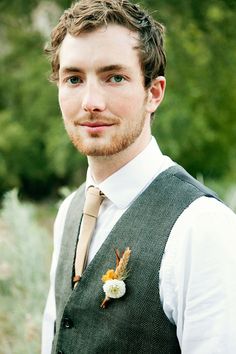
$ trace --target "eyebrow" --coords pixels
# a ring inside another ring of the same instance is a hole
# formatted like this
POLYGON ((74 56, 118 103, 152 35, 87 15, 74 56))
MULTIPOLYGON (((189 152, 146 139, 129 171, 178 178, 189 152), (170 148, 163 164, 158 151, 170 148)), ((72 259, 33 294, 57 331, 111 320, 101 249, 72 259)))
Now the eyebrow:
POLYGON ((110 65, 99 68, 97 71, 98 74, 104 73, 112 71, 127 71, 128 69, 128 67, 123 65, 117 64, 112 64, 114 65, 110 65))
POLYGON ((81 68, 75 67, 63 67, 61 70, 62 74, 65 74, 74 72, 78 73, 77 72, 83 73, 83 70, 79 69, 81 68))
MULTIPOLYGON (((100 69, 96 70, 97 74, 100 74, 113 71, 127 71, 128 69, 128 67, 123 65, 117 64, 111 64, 113 65, 109 65, 99 68, 100 69)), ((66 67, 62 68, 62 74, 73 73, 80 73, 84 74, 85 73, 84 70, 78 67, 66 67)))

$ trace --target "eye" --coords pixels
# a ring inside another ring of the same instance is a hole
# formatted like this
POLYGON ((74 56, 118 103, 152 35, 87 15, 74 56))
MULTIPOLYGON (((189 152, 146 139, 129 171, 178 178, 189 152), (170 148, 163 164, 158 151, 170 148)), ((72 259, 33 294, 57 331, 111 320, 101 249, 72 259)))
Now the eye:
POLYGON ((109 80, 110 82, 115 83, 120 83, 124 81, 126 79, 121 75, 116 75, 112 76, 109 80))
POLYGON ((82 83, 82 81, 80 77, 76 76, 72 76, 68 78, 67 81, 69 84, 74 85, 82 83))

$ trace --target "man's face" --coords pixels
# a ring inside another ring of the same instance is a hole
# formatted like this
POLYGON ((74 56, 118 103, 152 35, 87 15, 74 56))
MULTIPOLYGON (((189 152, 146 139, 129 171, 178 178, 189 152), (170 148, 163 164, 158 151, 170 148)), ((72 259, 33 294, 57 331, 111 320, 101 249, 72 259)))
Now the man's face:
POLYGON ((139 144, 145 139, 150 139, 150 113, 147 109, 147 93, 143 85, 143 76, 140 66, 137 49, 133 48, 137 45, 137 38, 136 34, 121 26, 115 25, 110 25, 106 28, 101 28, 89 33, 84 33, 75 37, 67 34, 62 44, 59 55, 60 65, 58 86, 59 90, 59 102, 67 132, 75 146, 84 154, 90 156, 109 156, 122 151, 132 144, 139 144))

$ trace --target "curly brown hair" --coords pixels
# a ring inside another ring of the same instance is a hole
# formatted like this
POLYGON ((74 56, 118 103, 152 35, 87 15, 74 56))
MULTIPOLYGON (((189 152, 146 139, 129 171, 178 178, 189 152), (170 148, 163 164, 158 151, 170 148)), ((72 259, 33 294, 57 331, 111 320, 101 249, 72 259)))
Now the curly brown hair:
POLYGON ((164 26, 158 22, 138 5, 132 3, 127 0, 81 0, 71 5, 69 9, 65 10, 56 27, 52 30, 51 37, 51 42, 46 46, 45 51, 50 57, 52 69, 51 77, 51 81, 57 82, 59 78, 58 72, 60 67, 59 56, 60 47, 67 33, 76 36, 81 33, 90 32, 104 26, 111 24, 117 24, 125 27, 139 34, 139 45, 138 43, 140 65, 144 76, 144 84, 145 88, 149 87, 153 79, 159 76, 164 76, 166 63, 166 58, 163 45, 164 26))

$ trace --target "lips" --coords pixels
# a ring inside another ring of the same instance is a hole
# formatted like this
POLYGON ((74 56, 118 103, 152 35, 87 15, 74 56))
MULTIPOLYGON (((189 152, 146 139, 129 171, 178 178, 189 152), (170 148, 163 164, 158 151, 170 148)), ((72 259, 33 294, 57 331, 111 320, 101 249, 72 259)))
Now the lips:
POLYGON ((100 122, 100 121, 98 122, 87 122, 81 123, 78 125, 83 126, 93 128, 105 126, 111 126, 114 124, 112 123, 100 122))
POLYGON ((113 121, 108 121, 110 122, 104 121, 100 121, 100 120, 98 121, 88 121, 76 122, 75 125, 80 127, 88 134, 95 137, 100 136, 100 135, 105 133, 111 129, 116 123, 113 121))

